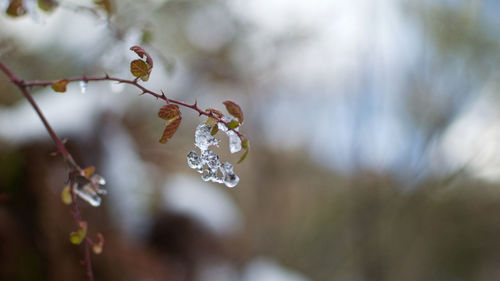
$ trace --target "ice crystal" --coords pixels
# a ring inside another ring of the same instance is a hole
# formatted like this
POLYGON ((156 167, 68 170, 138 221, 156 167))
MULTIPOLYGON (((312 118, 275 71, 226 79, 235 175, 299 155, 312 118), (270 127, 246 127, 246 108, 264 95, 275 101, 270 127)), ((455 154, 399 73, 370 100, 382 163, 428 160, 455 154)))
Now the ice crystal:
POLYGON ((78 177, 74 185, 74 190, 77 195, 82 199, 86 201, 91 205, 95 207, 100 206, 102 200, 101 199, 100 194, 107 194, 107 191, 103 188, 106 183, 105 179, 99 175, 95 174, 88 179, 84 177, 78 177))
MULTIPOLYGON (((231 153, 235 153, 240 151, 242 147, 240 138, 235 131, 231 130, 230 131, 224 123, 218 123, 217 125, 219 129, 220 130, 226 133, 226 134, 229 138, 229 149, 231 153)), ((237 120, 235 118, 229 117, 224 117, 223 120, 224 121, 229 123, 233 120, 237 120)), ((237 131, 238 131, 238 128, 233 129, 237 131)))
POLYGON ((196 129, 195 136, 195 145, 202 151, 208 149, 208 147, 213 145, 218 146, 219 144, 219 140, 212 136, 211 133, 211 126, 205 123, 201 123, 196 129))
MULTIPOLYGON (((223 183, 228 187, 235 187, 239 181, 239 177, 234 172, 232 164, 228 162, 221 163, 218 155, 213 151, 208 148, 211 146, 218 146, 220 141, 210 134, 212 127, 206 123, 202 123, 197 128, 195 134, 195 146, 200 149, 200 155, 195 151, 188 152, 187 161, 189 167, 203 174, 201 177, 203 181, 210 181, 218 183, 223 183)), ((229 131, 223 123, 221 127, 219 122, 219 128, 229 136, 230 140, 230 151, 233 153, 241 150, 241 141, 237 135, 237 134, 230 130, 229 131), (238 138, 238 142, 231 140, 231 134, 228 133, 233 133, 238 138)))

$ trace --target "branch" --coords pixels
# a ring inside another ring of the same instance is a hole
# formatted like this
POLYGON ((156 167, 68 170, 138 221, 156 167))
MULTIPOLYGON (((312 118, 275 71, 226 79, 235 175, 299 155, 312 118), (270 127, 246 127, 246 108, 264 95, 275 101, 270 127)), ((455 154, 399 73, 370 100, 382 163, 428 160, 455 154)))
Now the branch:
MULTIPOLYGON (((35 101, 30 93, 28 89, 29 86, 25 84, 23 80, 16 76, 4 63, 0 61, 0 68, 12 82, 17 86, 34 109, 57 147, 58 153, 64 158, 70 169, 70 190, 72 198, 72 210, 73 216, 78 226, 82 220, 76 199, 76 195, 72 187, 75 180, 75 173, 83 174, 83 171, 75 161, 71 155, 67 150, 61 140, 54 131, 35 101)), ((89 249, 89 243, 86 238, 83 240, 85 255, 84 261, 86 268, 89 281, 94 281, 93 273, 91 265, 91 261, 89 249)))
MULTIPOLYGON (((206 111, 199 108, 196 101, 192 104, 188 104, 184 102, 173 99, 167 98, 162 90, 160 95, 158 93, 148 89, 138 83, 137 79, 133 80, 123 79, 115 77, 112 77, 106 74, 105 76, 94 77, 90 77, 84 76, 75 78, 65 79, 71 82, 77 82, 81 81, 85 82, 98 81, 113 81, 121 83, 128 84, 134 86, 140 90, 142 95, 146 93, 151 95, 168 103, 173 103, 196 111, 200 116, 202 115, 213 118, 219 123, 224 123, 228 128, 229 122, 225 121, 213 112, 211 111, 206 111)), ((21 81, 22 85, 26 87, 45 86, 49 86, 59 81, 60 80, 50 80, 44 81, 35 80, 31 81, 21 81)), ((234 129, 229 129, 237 134, 242 141, 244 136, 238 131, 234 129)))

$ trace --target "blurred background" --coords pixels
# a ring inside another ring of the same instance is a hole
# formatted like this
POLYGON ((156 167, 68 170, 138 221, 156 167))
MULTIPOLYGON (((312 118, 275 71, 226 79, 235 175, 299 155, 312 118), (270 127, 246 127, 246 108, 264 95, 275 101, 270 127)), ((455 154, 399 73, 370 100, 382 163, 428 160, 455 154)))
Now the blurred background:
MULTIPOLYGON (((165 145, 158 143, 165 123, 156 116, 162 103, 150 96, 139 96, 136 88, 108 82, 89 83, 85 92, 74 82, 63 95, 48 88, 33 88, 32 93, 41 108, 78 163, 84 167, 92 165, 106 178, 108 194, 98 208, 79 202, 91 238, 101 231, 105 238, 104 253, 92 256, 96 280, 279 281, 346 280, 366 281, 391 280, 496 280, 500 278, 500 120, 499 110, 500 2, 495 0, 311 0, 164 0, 66 1, 0 0, 0 59, 25 80, 48 80, 105 74, 132 79, 128 63, 137 56, 128 48, 141 44, 156 61, 149 81, 142 84, 154 91, 163 90, 169 98, 223 110, 222 101, 233 100, 241 106, 246 118, 241 130, 251 141, 249 157, 234 167, 241 181, 234 189, 200 180, 200 175, 187 166, 186 154, 194 148, 195 127, 206 120, 191 110, 181 108, 184 120, 175 136, 165 145), (23 6, 25 13, 9 10, 14 2, 23 6)), ((68 234, 76 229, 69 206, 62 204, 60 197, 68 172, 61 158, 49 156, 56 149, 38 118, 16 87, 2 74, 0 78, 0 280, 86 280, 82 249, 69 243, 68 234)), ((222 160, 236 163, 242 153, 230 154, 226 139, 220 135, 223 145, 217 150, 222 160)))

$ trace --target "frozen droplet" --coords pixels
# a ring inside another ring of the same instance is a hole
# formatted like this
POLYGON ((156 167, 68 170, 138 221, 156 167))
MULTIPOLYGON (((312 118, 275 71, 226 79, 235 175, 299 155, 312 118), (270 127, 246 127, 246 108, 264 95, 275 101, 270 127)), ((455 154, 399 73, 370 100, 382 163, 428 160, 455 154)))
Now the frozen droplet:
POLYGON ((85 81, 80 81, 79 83, 82 95, 83 94, 85 94, 87 90, 87 84, 89 84, 85 81))
POLYGON ((106 184, 106 180, 101 176, 97 174, 93 174, 90 178, 90 181, 95 185, 104 186, 106 184))
POLYGON ((203 163, 204 164, 205 164, 212 170, 218 171, 217 170, 220 165, 219 157, 216 153, 211 150, 203 150, 201 154, 201 159, 203 163))
MULTIPOLYGON (((196 128, 195 137, 195 144, 200 150, 200 154, 194 151, 189 152, 187 156, 187 160, 189 168, 196 169, 199 173, 203 173, 201 177, 203 181, 211 181, 217 183, 223 183, 229 187, 233 187, 237 185, 239 181, 239 177, 234 173, 232 164, 228 162, 221 163, 218 155, 207 147, 214 145, 218 147, 219 140, 214 137, 210 134, 212 127, 206 123, 202 123, 196 128), (219 176, 219 170, 221 175, 223 176, 219 176)), ((223 123, 218 123, 218 128, 228 134, 230 141, 230 150, 233 154, 241 149, 241 141, 237 134, 233 131, 228 129, 223 123)), ((228 118, 226 121, 231 122, 228 118)))
POLYGON ((101 203, 101 199, 97 193, 94 189, 93 185, 89 181, 89 183, 82 185, 77 184, 75 190, 76 194, 82 199, 86 201, 91 205, 95 207, 99 207, 101 203))
POLYGON ((227 134, 229 138, 229 148, 231 153, 235 153, 240 151, 242 147, 241 140, 239 136, 233 131, 228 131, 227 134))
POLYGON ((219 144, 219 140, 215 138, 215 137, 211 135, 211 126, 205 123, 201 123, 196 129, 195 134, 195 145, 201 150, 207 150, 209 146, 213 146, 211 145, 218 146, 219 144))
POLYGON ((193 169, 200 169, 202 165, 201 166, 201 161, 199 156, 198 155, 195 151, 192 151, 188 153, 187 158, 188 166, 193 169))
POLYGON ((227 173, 224 177, 223 181, 226 186, 231 188, 236 186, 238 184, 239 180, 239 178, 236 174, 232 173, 227 173))
POLYGON ((219 122, 218 124, 217 122, 218 129, 224 132, 227 132, 228 128, 227 127, 224 123, 219 122))

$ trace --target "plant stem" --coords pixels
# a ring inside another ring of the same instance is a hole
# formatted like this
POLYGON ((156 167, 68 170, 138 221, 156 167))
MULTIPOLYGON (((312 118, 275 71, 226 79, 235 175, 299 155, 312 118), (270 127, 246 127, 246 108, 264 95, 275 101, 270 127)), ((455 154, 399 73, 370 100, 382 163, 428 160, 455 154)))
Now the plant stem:
MULTIPOLYGON (((123 79, 115 77, 112 77, 106 74, 105 76, 92 77, 88 77, 84 76, 75 78, 65 79, 71 82, 75 82, 82 81, 86 82, 93 81, 115 81, 121 83, 132 85, 141 90, 142 94, 146 93, 163 100, 168 103, 172 103, 188 108, 195 110, 200 116, 203 115, 210 117, 216 120, 217 122, 222 123, 228 126, 230 123, 223 120, 212 112, 203 110, 198 107, 196 102, 193 104, 188 104, 184 102, 173 99, 167 98, 163 93, 159 94, 153 91, 146 88, 138 83, 137 79, 133 80, 123 79)), ((54 84, 60 80, 51 80, 43 81, 36 80, 30 81, 22 82, 24 86, 28 87, 41 86, 48 86, 54 84)), ((228 129, 233 131, 243 140, 243 135, 238 131, 234 129, 228 129)))
MULTIPOLYGON (((0 68, 16 86, 17 86, 34 109, 45 127, 56 146, 58 152, 65 160, 70 167, 70 188, 72 199, 72 212, 75 220, 78 226, 79 227, 82 220, 76 200, 76 195, 73 189, 73 184, 75 181, 75 172, 81 175, 82 170, 74 160, 70 153, 68 152, 63 143, 52 128, 30 93, 28 89, 29 86, 25 84, 23 80, 16 76, 4 63, 0 61, 0 68)), ((89 281, 94 281, 94 280, 89 249, 89 242, 84 238, 84 260, 89 281)))

